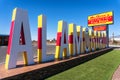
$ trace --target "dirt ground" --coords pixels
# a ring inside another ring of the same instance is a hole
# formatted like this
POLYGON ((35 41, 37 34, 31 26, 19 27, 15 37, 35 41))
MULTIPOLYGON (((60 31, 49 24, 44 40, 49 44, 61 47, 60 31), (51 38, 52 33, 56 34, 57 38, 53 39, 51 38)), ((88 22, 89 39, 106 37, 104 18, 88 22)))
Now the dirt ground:
MULTIPOLYGON (((0 49, 0 63, 1 65, 4 61, 5 62, 6 55, 7 51, 7 47, 5 46, 1 46, 0 49)), ((47 52, 46 50, 47 54, 54 54, 55 52, 55 44, 47 44, 47 52)), ((38 46, 34 45, 33 46, 34 58, 37 54, 37 47, 38 46)), ((23 58, 22 57, 22 53, 19 53, 18 56, 18 60, 22 60, 23 58)))

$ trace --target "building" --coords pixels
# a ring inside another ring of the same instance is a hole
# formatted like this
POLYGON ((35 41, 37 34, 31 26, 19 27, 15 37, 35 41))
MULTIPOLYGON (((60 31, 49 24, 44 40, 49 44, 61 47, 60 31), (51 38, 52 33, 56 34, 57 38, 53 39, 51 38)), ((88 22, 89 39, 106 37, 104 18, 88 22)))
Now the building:
POLYGON ((0 46, 7 46, 8 44, 9 35, 6 35, 0 34, 0 46))

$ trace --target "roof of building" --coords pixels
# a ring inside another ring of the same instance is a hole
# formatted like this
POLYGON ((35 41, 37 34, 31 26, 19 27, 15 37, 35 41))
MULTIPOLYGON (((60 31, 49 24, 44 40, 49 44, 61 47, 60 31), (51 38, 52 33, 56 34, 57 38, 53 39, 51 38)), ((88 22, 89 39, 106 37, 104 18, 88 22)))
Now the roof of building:
POLYGON ((10 35, 4 34, 0 34, 0 36, 8 36, 10 35))

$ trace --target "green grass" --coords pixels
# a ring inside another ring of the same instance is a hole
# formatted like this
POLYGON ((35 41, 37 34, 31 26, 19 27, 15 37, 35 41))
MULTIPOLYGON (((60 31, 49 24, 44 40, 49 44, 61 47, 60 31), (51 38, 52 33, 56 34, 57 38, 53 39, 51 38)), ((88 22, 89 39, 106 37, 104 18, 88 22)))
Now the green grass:
POLYGON ((113 74, 115 70, 116 70, 120 63, 120 50, 114 50, 110 52, 108 52, 108 53, 96 58, 85 63, 79 65, 75 67, 70 69, 58 74, 48 78, 48 79, 45 80, 111 80, 113 74))

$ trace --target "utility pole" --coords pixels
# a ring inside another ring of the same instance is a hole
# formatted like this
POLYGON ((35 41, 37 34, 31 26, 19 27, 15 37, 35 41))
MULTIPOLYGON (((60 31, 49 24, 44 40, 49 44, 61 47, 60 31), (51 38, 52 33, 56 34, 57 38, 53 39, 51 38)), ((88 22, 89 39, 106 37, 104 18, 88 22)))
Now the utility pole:
POLYGON ((113 33, 112 36, 113 34, 113 38, 112 42, 114 43, 114 31, 113 33))

